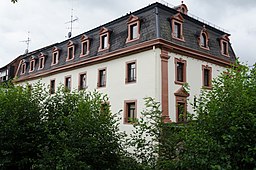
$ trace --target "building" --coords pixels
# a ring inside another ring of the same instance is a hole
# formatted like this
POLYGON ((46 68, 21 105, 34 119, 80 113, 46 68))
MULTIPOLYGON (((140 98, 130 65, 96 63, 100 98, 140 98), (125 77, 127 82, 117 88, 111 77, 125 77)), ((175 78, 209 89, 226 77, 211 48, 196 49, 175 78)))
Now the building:
POLYGON ((234 62, 236 58, 229 39, 230 34, 206 24, 189 16, 187 6, 183 4, 173 8, 167 6, 160 3, 155 3, 146 7, 79 35, 69 39, 20 56, 9 65, 13 66, 15 81, 18 84, 23 84, 27 82, 32 84, 40 80, 50 87, 50 93, 54 93, 57 85, 61 83, 70 89, 79 89, 97 90, 108 95, 110 99, 111 110, 115 113, 122 109, 122 116, 121 129, 129 131, 131 125, 130 120, 139 116, 144 107, 144 97, 152 97, 161 102, 162 111, 166 121, 171 121, 176 122, 185 120, 181 115, 187 111, 192 112, 192 107, 186 100, 194 101, 202 89, 205 90, 211 89, 211 84, 212 78, 216 77, 234 62), (191 91, 187 92, 183 87, 184 83, 188 83, 191 91))

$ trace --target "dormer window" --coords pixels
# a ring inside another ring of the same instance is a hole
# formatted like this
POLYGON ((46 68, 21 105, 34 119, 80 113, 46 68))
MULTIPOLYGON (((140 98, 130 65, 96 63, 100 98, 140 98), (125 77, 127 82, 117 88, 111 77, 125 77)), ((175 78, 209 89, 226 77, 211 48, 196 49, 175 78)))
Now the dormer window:
POLYGON ((140 22, 138 17, 133 15, 131 15, 128 20, 128 36, 126 42, 130 42, 136 40, 138 40, 140 37, 140 22))
POLYGON ((221 53, 223 55, 229 57, 229 39, 227 34, 223 35, 220 39, 221 53))
POLYGON ((89 54, 89 37, 88 37, 85 35, 83 35, 81 39, 81 52, 80 57, 81 57, 85 56, 89 54))
POLYGON ((51 65, 54 65, 58 64, 59 60, 59 49, 56 47, 54 47, 52 51, 52 61, 51 65))
POLYGON ((38 70, 40 70, 44 68, 45 60, 45 55, 42 53, 40 53, 39 58, 38 70))
POLYGON ((30 67, 29 72, 33 72, 35 68, 35 59, 32 59, 30 62, 30 63, 29 67, 30 65, 29 69, 30 67))
POLYGON ((66 61, 69 61, 74 59, 75 53, 74 55, 75 47, 75 46, 73 42, 71 41, 69 41, 67 47, 67 56, 66 61))
POLYGON ((26 62, 27 61, 23 60, 21 66, 21 75, 25 74, 26 70, 26 62))
POLYGON ((208 44, 209 40, 209 36, 207 31, 205 27, 205 25, 200 33, 199 40, 198 38, 199 45, 201 48, 209 50, 209 45, 208 44))
POLYGON ((175 15, 171 18, 172 37, 173 38, 179 40, 184 41, 183 30, 183 25, 182 25, 184 20, 180 13, 179 13, 175 15))
POLYGON ((107 28, 103 27, 100 31, 100 46, 98 50, 99 51, 103 51, 109 49, 110 45, 110 41, 109 43, 110 37, 110 32, 107 28))

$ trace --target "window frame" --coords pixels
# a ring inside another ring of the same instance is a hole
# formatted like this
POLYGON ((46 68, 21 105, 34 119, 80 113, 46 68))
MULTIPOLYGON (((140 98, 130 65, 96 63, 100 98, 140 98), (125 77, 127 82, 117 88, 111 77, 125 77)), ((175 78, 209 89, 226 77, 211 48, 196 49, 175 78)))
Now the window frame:
POLYGON ((65 76, 64 82, 64 86, 66 90, 71 91, 72 85, 72 79, 71 75, 67 75, 69 76, 65 76), (70 78, 70 86, 68 86, 68 81, 70 78))
POLYGON ((21 66, 21 71, 20 75, 24 75, 26 72, 26 61, 23 60, 21 66))
POLYGON ((33 72, 35 70, 35 66, 36 60, 35 59, 31 59, 29 65, 29 72, 33 72))
POLYGON ((102 88, 106 87, 107 75, 107 68, 106 67, 104 68, 98 69, 98 79, 97 86, 98 88, 102 88), (102 79, 101 74, 102 71, 105 71, 105 75, 103 80, 104 84, 101 84, 101 77, 102 79))
POLYGON ((187 61, 182 59, 183 58, 177 59, 179 58, 175 58, 175 84, 182 84, 182 85, 186 83, 186 73, 187 61), (182 63, 183 64, 183 68, 182 72, 183 71, 182 75, 183 79, 183 81, 179 81, 178 78, 178 73, 179 75, 178 69, 177 67, 178 63, 182 63))
POLYGON ((230 57, 229 54, 229 37, 228 36, 230 35, 224 34, 220 39, 221 54, 224 56, 229 57, 230 57), (224 47, 225 45, 226 47, 225 49, 224 47), (226 52, 225 51, 226 48, 226 52))
POLYGON ((71 41, 69 41, 67 45, 67 53, 66 62, 69 61, 73 60, 75 57, 75 44, 71 41), (70 51, 72 48, 72 54, 71 55, 73 56, 70 57, 70 51))
POLYGON ((124 110, 123 123, 128 125, 132 125, 134 123, 130 122, 129 121, 129 116, 128 118, 129 113, 128 109, 129 109, 128 105, 131 104, 135 103, 134 104, 134 108, 135 106, 134 111, 134 119, 137 119, 137 100, 125 100, 124 103, 124 110))
POLYGON ((176 122, 178 123, 185 122, 187 121, 186 117, 187 119, 187 99, 190 95, 185 89, 184 87, 180 87, 174 94, 175 96, 175 100, 176 116, 176 122), (183 121, 179 121, 179 103, 185 104, 184 105, 184 113, 183 117, 184 115, 183 119, 184 119, 183 121))
POLYGON ((88 36, 84 35, 81 37, 81 50, 80 57, 83 57, 89 55, 89 54, 90 50, 89 52, 90 46, 90 40, 88 36), (84 53, 84 44, 87 44, 86 49, 86 53, 84 53))
POLYGON ((202 65, 202 88, 207 89, 212 89, 212 67, 210 67, 207 65, 202 65), (205 72, 206 70, 209 71, 208 79, 207 82, 208 80, 207 84, 209 85, 204 84, 206 83, 205 80, 205 72))
POLYGON ((171 17, 171 35, 173 39, 185 42, 184 36, 183 33, 183 24, 184 20, 181 14, 179 13, 171 17), (180 25, 179 31, 180 33, 180 39, 179 37, 175 35, 175 26, 176 24, 180 25))
POLYGON ((139 17, 132 15, 131 15, 128 20, 127 22, 128 28, 128 35, 126 41, 126 43, 132 42, 140 39, 140 22, 139 17), (133 37, 132 34, 132 26, 136 26, 135 25, 137 26, 137 37, 133 37))
POLYGON ((125 78, 125 82, 126 84, 135 83, 137 82, 137 64, 136 60, 131 61, 127 62, 126 63, 126 69, 125 78), (131 80, 129 78, 129 73, 130 69, 129 71, 129 65, 130 65, 133 64, 135 65, 135 69, 134 73, 135 75, 135 79, 131 80))
POLYGON ((201 48, 206 50, 210 50, 209 47, 209 35, 206 29, 205 30, 205 25, 203 29, 202 29, 198 38, 198 43, 200 47, 201 48), (202 44, 202 39, 204 35, 204 41, 202 44))
POLYGON ((52 51, 52 59, 51 66, 57 65, 59 62, 59 52, 60 50, 56 47, 54 47, 52 51), (54 59, 56 56, 56 63, 54 63, 54 59))
POLYGON ((100 40, 99 49, 98 47, 98 52, 104 51, 109 49, 110 47, 110 32, 107 28, 103 27, 104 28, 101 28, 99 36, 100 40), (106 35, 107 45, 104 49, 103 46, 103 39, 106 35))
POLYGON ((81 90, 85 90, 87 87, 87 72, 81 72, 83 73, 79 73, 79 76, 78 81, 79 79, 78 85, 78 89, 81 90), (82 79, 81 80, 82 76, 85 76, 86 78, 86 82, 84 86, 85 87, 82 87, 82 83, 81 85, 82 79))
POLYGON ((50 86, 49 90, 50 94, 55 94, 56 80, 55 79, 51 79, 50 82, 50 86), (54 87, 52 87, 52 82, 54 82, 54 87))
POLYGON ((40 54, 38 58, 38 70, 40 70, 44 69, 45 63, 45 55, 41 53, 40 54), (42 67, 39 66, 43 65, 42 66, 42 67))

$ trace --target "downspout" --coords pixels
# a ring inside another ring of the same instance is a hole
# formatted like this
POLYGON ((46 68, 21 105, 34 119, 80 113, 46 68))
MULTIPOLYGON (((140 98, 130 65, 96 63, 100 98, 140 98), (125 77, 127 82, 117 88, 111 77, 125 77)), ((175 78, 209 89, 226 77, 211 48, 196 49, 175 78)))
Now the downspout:
POLYGON ((159 20, 158 11, 158 7, 155 7, 155 12, 154 10, 155 15, 156 25, 156 38, 159 38, 160 37, 159 26, 159 20))

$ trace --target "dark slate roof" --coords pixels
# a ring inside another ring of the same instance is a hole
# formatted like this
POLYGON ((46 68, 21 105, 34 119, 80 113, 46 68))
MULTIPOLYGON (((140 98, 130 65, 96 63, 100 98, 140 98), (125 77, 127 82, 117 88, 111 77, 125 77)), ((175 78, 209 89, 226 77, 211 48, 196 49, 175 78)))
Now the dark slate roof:
POLYGON ((160 38, 164 39, 178 45, 194 49, 201 52, 210 54, 228 61, 235 61, 235 55, 230 44, 229 45, 229 50, 230 58, 222 56, 220 52, 219 38, 226 33, 205 24, 186 15, 182 15, 184 19, 183 28, 185 42, 178 41, 171 38, 171 30, 170 17, 178 13, 175 9, 166 6, 159 3, 155 3, 150 5, 132 13, 114 20, 110 22, 98 27, 83 33, 77 36, 59 43, 56 43, 38 50, 23 55, 21 58, 28 58, 34 55, 38 55, 42 52, 47 55, 45 62, 45 66, 43 70, 37 70, 38 66, 38 59, 36 62, 36 67, 34 72, 29 73, 29 63, 27 63, 27 67, 26 74, 19 77, 33 74, 58 67, 75 62, 97 56, 129 46, 141 43, 149 40, 156 39, 156 19, 155 8, 157 7, 159 11, 158 17, 159 15, 160 38), (129 43, 125 43, 128 35, 127 20, 132 15, 139 17, 140 21, 140 39, 136 41, 129 43), (102 27, 105 27, 109 30, 111 30, 110 35, 110 46, 109 50, 102 52, 98 52, 99 44, 99 32, 102 27), (205 25, 210 37, 209 44, 210 50, 205 50, 200 48, 197 41, 198 37, 198 32, 202 31, 203 25, 205 25), (81 46, 81 39, 82 35, 87 35, 90 39, 90 52, 88 56, 80 58, 81 46), (70 39, 75 45, 75 57, 73 60, 66 62, 67 52, 67 44, 70 39), (60 50, 59 64, 51 66, 52 54, 52 50, 55 46, 60 50))

